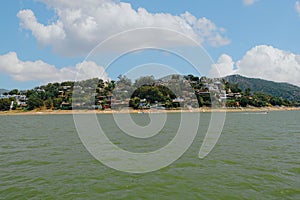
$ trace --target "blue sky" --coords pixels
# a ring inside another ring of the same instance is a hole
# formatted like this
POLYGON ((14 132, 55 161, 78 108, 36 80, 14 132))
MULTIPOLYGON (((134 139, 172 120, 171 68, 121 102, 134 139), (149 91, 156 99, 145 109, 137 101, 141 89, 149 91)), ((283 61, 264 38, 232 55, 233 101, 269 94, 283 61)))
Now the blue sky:
MULTIPOLYGON (((0 9, 1 40, 0 51, 0 88, 12 89, 16 88, 25 89, 49 82, 74 79, 75 73, 85 73, 82 78, 94 75, 115 79, 118 74, 124 74, 132 66, 160 61, 177 69, 185 64, 186 68, 179 69, 181 74, 194 73, 184 62, 166 55, 162 51, 160 55, 150 51, 146 53, 130 55, 121 61, 129 67, 125 68, 115 65, 108 72, 103 72, 101 61, 89 60, 83 61, 89 52, 100 42, 113 35, 126 30, 148 26, 167 28, 185 34, 200 43, 211 57, 214 63, 205 75, 213 75, 217 73, 222 76, 238 73, 245 76, 262 78, 275 81, 284 82, 300 85, 300 26, 300 2, 293 0, 280 0, 276 1, 264 0, 201 1, 197 0, 184 1, 174 0, 154 1, 142 0, 126 0, 122 1, 100 0, 69 1, 63 0, 23 0, 19 1, 3 0, 0 9), (147 59, 147 56, 156 58, 155 60, 147 59)), ((112 43, 115 49, 120 46, 130 48, 132 42, 121 41, 117 44, 112 43)), ((162 46, 168 47, 169 42, 160 42, 162 46)), ((118 65, 123 64, 117 61, 118 65)), ((150 36, 142 36, 146 38, 150 36)))

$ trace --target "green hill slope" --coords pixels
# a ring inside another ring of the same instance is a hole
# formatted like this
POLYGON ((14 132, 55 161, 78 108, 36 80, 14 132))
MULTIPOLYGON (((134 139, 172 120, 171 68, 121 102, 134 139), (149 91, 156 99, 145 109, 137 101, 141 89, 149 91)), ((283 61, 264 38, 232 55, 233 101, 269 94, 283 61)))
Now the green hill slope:
POLYGON ((294 85, 286 83, 281 83, 255 78, 249 78, 238 75, 232 75, 224 78, 226 80, 233 83, 238 83, 239 89, 240 87, 243 91, 247 88, 250 88, 252 92, 261 92, 269 94, 273 96, 285 98, 290 100, 299 101, 300 101, 300 87, 298 87, 294 85))
POLYGON ((0 89, 0 94, 2 94, 6 92, 10 92, 8 90, 4 89, 0 89))

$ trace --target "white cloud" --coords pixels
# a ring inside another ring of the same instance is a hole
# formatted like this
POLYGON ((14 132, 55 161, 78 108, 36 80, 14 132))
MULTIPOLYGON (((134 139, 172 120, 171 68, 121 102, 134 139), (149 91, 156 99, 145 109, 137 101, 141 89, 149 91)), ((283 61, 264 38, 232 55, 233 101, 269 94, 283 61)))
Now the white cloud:
POLYGON ((244 57, 239 61, 237 63, 237 68, 236 73, 247 76, 252 77, 256 77, 274 81, 281 82, 288 82, 300 86, 300 55, 298 55, 275 48, 271 46, 261 45, 262 46, 257 46, 248 51, 244 57))
POLYGON ((249 77, 258 78, 279 82, 288 82, 292 84, 300 86, 300 55, 278 49, 271 46, 264 45, 260 45, 253 48, 248 51, 241 60, 237 61, 236 64, 232 61, 231 57, 225 54, 220 57, 217 64, 212 65, 211 74, 218 76, 216 69, 220 71, 221 76, 224 76, 232 74, 238 74, 249 77), (233 70, 234 64, 237 68, 233 70))
MULTIPOLYGON (((110 36, 123 31, 131 29, 147 27, 156 27, 170 29, 184 34, 194 39, 202 44, 207 44, 213 46, 222 46, 231 43, 224 35, 224 29, 216 26, 213 22, 206 18, 198 18, 187 12, 179 16, 175 16, 167 13, 150 13, 144 8, 133 9, 129 3, 110 0, 86 0, 80 1, 58 0, 39 0, 55 10, 58 20, 48 25, 44 25, 38 22, 34 14, 31 10, 23 10, 18 13, 21 27, 25 29, 31 30, 33 35, 41 45, 47 45, 52 46, 55 51, 62 54, 78 55, 88 52, 100 42, 104 40, 110 36)), ((140 36, 136 38, 136 41, 129 41, 123 40, 115 46, 125 46, 135 42, 137 43, 144 39, 149 39, 149 36, 154 37, 149 32, 147 36, 140 36)), ((181 42, 171 38, 169 38, 162 43, 167 46, 176 43, 181 42)))
POLYGON ((58 21, 47 26, 45 26, 37 22, 37 20, 34 14, 31 10, 22 10, 16 15, 21 19, 20 26, 23 28, 29 29, 33 32, 32 33, 36 38, 39 42, 40 44, 44 46, 50 43, 52 43, 56 41, 63 40, 66 36, 64 31, 62 22, 58 21))
POLYGON ((211 77, 224 77, 230 75, 234 73, 234 63, 232 59, 229 55, 225 54, 222 54, 218 60, 218 62, 217 63, 212 65, 212 69, 210 70, 209 75, 211 77))
POLYGON ((46 63, 40 60, 32 62, 30 61, 21 61, 15 52, 11 52, 4 55, 0 55, 0 72, 11 76, 14 80, 24 82, 24 81, 39 80, 47 82, 74 80, 82 80, 90 78, 98 77, 107 80, 109 79, 103 67, 97 65, 96 63, 92 62, 85 61, 76 65, 75 67, 66 67, 59 69, 52 65, 46 63))
POLYGON ((300 2, 298 1, 296 1, 295 6, 295 8, 299 16, 300 16, 300 2))
POLYGON ((251 5, 258 1, 259 0, 243 0, 244 5, 249 6, 247 5, 251 5))

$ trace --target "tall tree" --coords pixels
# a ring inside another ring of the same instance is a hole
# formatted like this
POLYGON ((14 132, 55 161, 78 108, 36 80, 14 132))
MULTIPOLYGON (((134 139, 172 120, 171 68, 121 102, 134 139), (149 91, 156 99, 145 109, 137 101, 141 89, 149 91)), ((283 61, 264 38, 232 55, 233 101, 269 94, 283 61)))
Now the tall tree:
POLYGON ((40 108, 44 106, 44 104, 41 98, 40 99, 38 95, 31 95, 28 99, 27 103, 28 107, 28 110, 32 110, 38 108, 40 108))

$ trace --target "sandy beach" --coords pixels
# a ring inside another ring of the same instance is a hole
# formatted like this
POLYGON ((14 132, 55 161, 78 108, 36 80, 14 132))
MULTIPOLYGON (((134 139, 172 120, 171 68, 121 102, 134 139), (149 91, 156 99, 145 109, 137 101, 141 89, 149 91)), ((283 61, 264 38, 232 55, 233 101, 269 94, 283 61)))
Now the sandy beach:
POLYGON ((166 112, 168 113, 189 112, 199 112, 203 113, 208 112, 260 112, 281 111, 287 111, 300 110, 300 107, 264 107, 260 108, 256 107, 250 107, 246 108, 220 108, 216 109, 208 108, 201 108, 189 110, 188 109, 168 110, 157 110, 153 109, 149 110, 137 110, 129 109, 117 111, 118 110, 109 110, 111 109, 105 110, 43 110, 21 111, 15 110, 9 111, 2 111, 1 110, 0 115, 55 115, 76 114, 103 114, 124 113, 162 113, 166 112))

